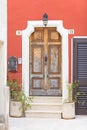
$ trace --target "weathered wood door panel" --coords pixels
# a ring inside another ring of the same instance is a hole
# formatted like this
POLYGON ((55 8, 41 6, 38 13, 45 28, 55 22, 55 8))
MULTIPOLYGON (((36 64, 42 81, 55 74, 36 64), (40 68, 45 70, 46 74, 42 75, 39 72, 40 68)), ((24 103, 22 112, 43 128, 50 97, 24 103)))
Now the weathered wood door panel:
POLYGON ((79 80, 80 84, 79 82, 79 85, 77 92, 78 91, 81 93, 79 97, 78 98, 78 102, 76 104, 76 114, 83 115, 87 115, 87 38, 77 38, 73 39, 73 80, 79 80))
POLYGON ((61 36, 56 32, 56 28, 36 28, 34 33, 32 35, 30 39, 30 64, 29 62, 30 68, 30 95, 50 95, 52 96, 61 95, 61 62, 61 36))

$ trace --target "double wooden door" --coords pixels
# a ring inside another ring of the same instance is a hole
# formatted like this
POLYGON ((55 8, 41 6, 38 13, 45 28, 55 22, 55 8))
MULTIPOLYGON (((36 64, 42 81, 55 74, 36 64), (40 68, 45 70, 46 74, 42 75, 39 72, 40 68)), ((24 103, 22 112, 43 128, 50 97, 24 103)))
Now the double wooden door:
POLYGON ((35 32, 31 35, 30 40, 30 57, 29 61, 30 79, 29 81, 30 85, 30 95, 50 95, 52 96, 61 95, 61 89, 62 91, 61 84, 61 63, 62 65, 61 58, 61 38, 60 34, 56 31, 56 28, 35 28, 35 32))

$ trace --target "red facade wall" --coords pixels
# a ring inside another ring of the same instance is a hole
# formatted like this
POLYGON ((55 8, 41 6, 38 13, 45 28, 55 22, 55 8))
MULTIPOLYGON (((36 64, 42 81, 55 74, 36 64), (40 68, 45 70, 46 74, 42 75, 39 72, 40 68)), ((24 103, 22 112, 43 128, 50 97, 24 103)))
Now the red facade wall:
MULTIPOLYGON (((74 35, 69 36, 69 82, 71 79, 71 38, 74 36, 86 36, 87 34, 87 0, 50 0, 8 0, 8 57, 11 56, 21 57, 22 55, 22 41, 21 36, 16 36, 16 30, 20 30, 25 29, 27 25, 27 21, 30 20, 42 20, 42 17, 45 12, 48 14, 48 20, 63 20, 64 27, 67 29, 73 28, 75 31, 74 35)), ((18 71, 17 73, 13 73, 14 78, 17 77, 21 80, 21 65, 18 65, 18 71)))

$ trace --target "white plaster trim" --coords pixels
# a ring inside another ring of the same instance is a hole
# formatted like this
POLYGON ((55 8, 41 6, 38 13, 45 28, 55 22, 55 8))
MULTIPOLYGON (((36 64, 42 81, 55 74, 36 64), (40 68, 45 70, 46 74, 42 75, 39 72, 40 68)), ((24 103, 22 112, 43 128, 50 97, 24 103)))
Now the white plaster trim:
POLYGON ((5 123, 4 121, 5 125, 5 129, 8 129, 7 125, 8 121, 8 117, 9 113, 7 112, 9 108, 7 105, 7 103, 8 101, 8 105, 9 105, 9 101, 8 100, 7 102, 7 97, 5 91, 6 93, 5 87, 6 89, 7 79, 7 0, 1 0, 0 3, 0 115, 4 115, 4 119, 5 123))
MULTIPOLYGON (((23 89, 24 89, 26 94, 29 95, 29 39, 30 35, 34 32, 34 28, 37 27, 44 27, 43 22, 44 21, 28 21, 27 23, 27 27, 26 29, 22 31, 22 79, 23 89)), ((68 34, 69 30, 68 30, 63 27, 63 23, 62 20, 49 20, 47 26, 45 27, 56 27, 58 32, 61 34, 62 38, 62 96, 64 101, 66 99, 68 95, 67 96, 67 91, 68 75, 68 34)))
POLYGON ((3 0, 1 1, 0 2, 0 86, 1 86, 5 87, 7 83, 6 84, 7 80, 6 82, 7 78, 7 0, 3 0))
POLYGON ((6 82, 7 78, 7 46, 5 42, 4 44, 4 42, 0 40, 0 58, 1 56, 0 61, 0 86, 5 87, 6 87, 7 81, 6 82))
POLYGON ((4 63, 2 62, 4 62, 3 51, 3 43, 0 39, 0 86, 3 86, 3 82, 4 76, 3 67, 4 63))

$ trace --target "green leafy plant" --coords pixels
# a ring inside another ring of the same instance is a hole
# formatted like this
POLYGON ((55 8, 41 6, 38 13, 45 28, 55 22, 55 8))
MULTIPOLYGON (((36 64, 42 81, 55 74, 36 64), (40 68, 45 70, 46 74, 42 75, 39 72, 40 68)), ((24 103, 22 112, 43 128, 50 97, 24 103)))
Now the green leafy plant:
POLYGON ((81 93, 77 91, 78 85, 79 85, 79 81, 78 80, 74 81, 72 84, 68 84, 67 86, 68 90, 68 98, 64 101, 67 102, 77 102, 78 97, 80 94, 81 93))
POLYGON ((7 86, 9 86, 10 90, 10 98, 17 101, 19 100, 20 93, 22 88, 22 85, 18 83, 19 82, 15 79, 9 79, 11 80, 7 80, 7 86))
POLYGON ((7 86, 11 87, 10 88, 10 98, 15 101, 18 101, 22 103, 23 108, 24 112, 27 108, 31 108, 30 102, 32 102, 33 98, 34 97, 27 96, 23 90, 22 89, 22 85, 18 83, 19 82, 15 79, 11 80, 7 80, 7 86))
POLYGON ((22 104, 24 108, 25 111, 27 108, 31 108, 30 102, 32 102, 33 98, 34 97, 30 97, 25 94, 23 90, 20 91, 19 100, 22 104))

